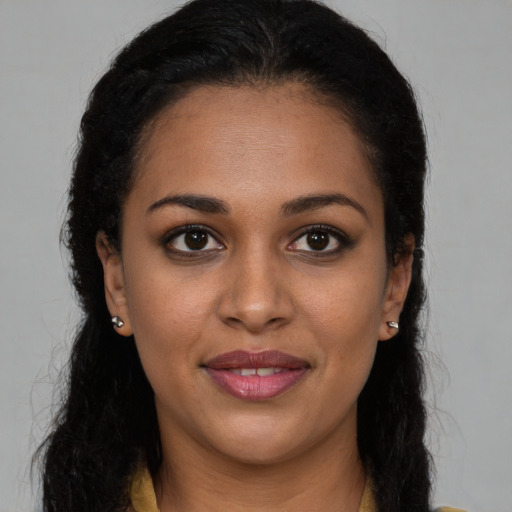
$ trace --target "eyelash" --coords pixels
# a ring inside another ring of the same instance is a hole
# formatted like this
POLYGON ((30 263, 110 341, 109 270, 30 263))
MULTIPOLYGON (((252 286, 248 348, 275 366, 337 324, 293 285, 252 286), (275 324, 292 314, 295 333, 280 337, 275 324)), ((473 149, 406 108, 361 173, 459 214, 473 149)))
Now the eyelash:
MULTIPOLYGON (((166 250, 176 256, 183 258, 192 258, 200 256, 205 256, 224 249, 225 245, 219 241, 220 237, 209 228, 203 225, 185 225, 177 228, 166 234, 162 241, 162 244, 166 250), (203 248, 186 250, 175 247, 172 243, 176 244, 176 240, 183 235, 189 234, 194 232, 205 233, 208 237, 205 246, 211 244, 213 239, 218 247, 205 249, 203 248)), ((287 248, 302 254, 317 258, 335 255, 353 246, 354 242, 345 232, 341 230, 328 225, 318 224, 303 229, 300 233, 287 248), (300 249, 292 248, 292 246, 297 244, 300 240, 312 234, 319 234, 317 233, 326 234, 329 238, 327 248, 331 243, 333 237, 336 241, 337 247, 326 250, 322 249, 318 250, 312 249, 300 249)))
MULTIPOLYGON (((300 233, 288 247, 298 243, 301 239, 306 237, 311 234, 320 233, 328 235, 329 238, 334 238, 338 244, 336 248, 325 250, 319 250, 309 249, 311 250, 295 249, 300 253, 315 257, 322 257, 336 255, 353 246, 354 242, 345 232, 332 226, 320 224, 308 227, 300 233)), ((331 245, 331 240, 329 240, 327 245, 331 245)))
POLYGON ((225 247, 223 243, 218 240, 219 236, 214 233, 211 229, 203 225, 185 225, 177 228, 166 234, 162 242, 165 249, 174 255, 185 258, 192 258, 200 255, 204 256, 223 249, 225 247), (172 241, 176 242, 179 237, 194 232, 205 233, 209 238, 207 244, 211 243, 213 239, 219 247, 207 249, 199 248, 201 249, 193 249, 189 248, 189 250, 180 249, 172 246, 172 241))

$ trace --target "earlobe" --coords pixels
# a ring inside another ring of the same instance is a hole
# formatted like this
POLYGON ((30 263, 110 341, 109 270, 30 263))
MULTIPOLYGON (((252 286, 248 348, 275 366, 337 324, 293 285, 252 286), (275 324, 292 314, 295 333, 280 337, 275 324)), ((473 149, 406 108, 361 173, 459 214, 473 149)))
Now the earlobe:
POLYGON ((123 336, 131 336, 133 333, 129 317, 123 269, 121 256, 119 252, 112 244, 104 232, 98 232, 96 238, 96 250, 103 267, 104 278, 105 296, 106 301, 109 312, 112 318, 118 318, 120 322, 112 322, 116 332, 123 336))
POLYGON ((383 341, 388 340, 396 335, 399 330, 399 318, 405 302, 411 281, 412 274, 413 254, 415 246, 414 236, 411 233, 404 236, 403 245, 403 250, 396 257, 389 271, 388 280, 385 292, 379 331, 379 340, 383 341))

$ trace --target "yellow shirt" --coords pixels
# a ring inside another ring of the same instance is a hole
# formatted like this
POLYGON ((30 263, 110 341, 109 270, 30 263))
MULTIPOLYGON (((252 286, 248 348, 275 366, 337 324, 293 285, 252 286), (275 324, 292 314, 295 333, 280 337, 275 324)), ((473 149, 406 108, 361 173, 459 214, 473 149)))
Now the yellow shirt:
MULTIPOLYGON (((147 469, 144 467, 137 472, 131 486, 130 494, 133 510, 133 512, 159 512, 151 476, 147 469)), ((371 486, 367 480, 358 512, 376 512, 376 508, 371 486)), ((436 510, 435 512, 465 512, 462 510, 448 507, 444 507, 436 510)))

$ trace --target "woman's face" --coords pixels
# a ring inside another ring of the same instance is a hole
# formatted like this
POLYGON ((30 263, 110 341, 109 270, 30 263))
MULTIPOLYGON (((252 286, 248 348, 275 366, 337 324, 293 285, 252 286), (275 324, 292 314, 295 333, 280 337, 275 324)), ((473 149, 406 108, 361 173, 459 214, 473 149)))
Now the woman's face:
POLYGON ((125 322, 119 334, 134 335, 141 361, 154 392, 164 451, 186 449, 219 454, 245 462, 279 462, 325 447, 353 449, 356 444, 356 402, 371 369, 378 339, 389 339, 392 333, 384 322, 398 319, 407 289, 411 258, 406 256, 390 269, 386 263, 383 198, 357 135, 335 110, 316 101, 304 86, 289 84, 269 87, 200 87, 160 114, 148 128, 138 162, 136 180, 123 209, 121 257, 99 238, 98 251, 104 265, 107 300, 111 314, 120 316, 125 322))

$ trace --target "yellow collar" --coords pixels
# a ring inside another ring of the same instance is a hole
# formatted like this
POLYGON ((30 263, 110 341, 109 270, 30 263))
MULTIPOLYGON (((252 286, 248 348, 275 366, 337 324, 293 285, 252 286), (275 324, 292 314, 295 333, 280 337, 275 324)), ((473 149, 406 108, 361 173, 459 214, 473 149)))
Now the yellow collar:
POLYGON ((147 468, 141 464, 131 483, 130 492, 131 504, 134 512, 159 512, 151 476, 147 468))
MULTIPOLYGON (((134 512, 159 512, 151 476, 146 467, 142 466, 137 472, 131 484, 130 493, 131 501, 134 512)), ((369 479, 367 479, 360 506, 359 512, 376 512, 375 502, 369 479)))

